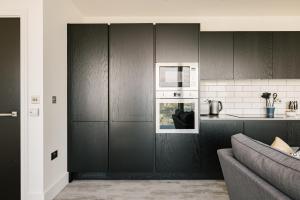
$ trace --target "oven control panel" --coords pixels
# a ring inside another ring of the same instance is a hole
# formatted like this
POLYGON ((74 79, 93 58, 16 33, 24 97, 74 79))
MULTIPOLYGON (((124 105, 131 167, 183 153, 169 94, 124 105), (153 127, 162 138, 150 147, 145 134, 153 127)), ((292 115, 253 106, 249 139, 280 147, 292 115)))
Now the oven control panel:
POLYGON ((180 98, 184 98, 182 99, 189 98, 187 99, 199 98, 198 95, 198 91, 157 91, 156 94, 156 98, 165 98, 169 99, 176 98, 174 99, 180 98))

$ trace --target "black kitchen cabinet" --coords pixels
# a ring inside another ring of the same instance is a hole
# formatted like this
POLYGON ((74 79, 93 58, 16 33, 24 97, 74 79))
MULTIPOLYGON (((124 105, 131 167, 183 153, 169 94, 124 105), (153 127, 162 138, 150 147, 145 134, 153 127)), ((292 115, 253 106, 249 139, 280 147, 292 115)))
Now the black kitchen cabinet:
POLYGON ((300 58, 299 54, 300 50, 300 32, 274 32, 273 39, 273 78, 299 78, 300 76, 300 58))
POLYGON ((288 144, 291 146, 296 147, 300 147, 300 122, 296 120, 294 121, 289 121, 289 127, 288 144))
POLYGON ((78 24, 68 25, 68 55, 70 99, 70 119, 73 121, 108 121, 108 26, 99 24, 90 25, 78 24))
POLYGON ((68 170, 71 172, 107 172, 108 164, 108 25, 94 24, 70 24, 68 27, 68 97, 68 124, 68 170))
POLYGON ((200 24, 156 24, 156 62, 198 62, 198 51, 200 24))
POLYGON ((153 172, 154 168, 154 151, 155 141, 154 126, 152 122, 112 122, 110 126, 109 145, 109 160, 110 172, 127 172, 132 173, 153 172))
POLYGON ((243 132, 243 121, 228 121, 230 120, 222 121, 213 121, 209 120, 207 121, 201 121, 200 128, 201 153, 201 165, 202 170, 206 177, 210 179, 222 179, 223 177, 217 153, 217 149, 231 148, 231 136, 235 134, 243 132))
POLYGON ((235 32, 234 35, 234 79, 267 79, 272 78, 272 32, 235 32))
POLYGON ((217 79, 233 79, 233 32, 200 32, 200 71, 200 75, 202 80, 217 79))
POLYGON ((108 167, 108 122, 73 122, 71 125, 71 131, 72 133, 69 139, 70 143, 69 142, 70 148, 70 152, 69 157, 70 155, 69 171, 74 172, 106 172, 108 167))
POLYGON ((199 140, 199 134, 156 134, 156 171, 160 173, 197 173, 201 172, 200 163, 201 162, 199 140))
POLYGON ((271 145, 275 138, 277 136, 284 140, 284 141, 288 141, 288 121, 276 120, 251 120, 247 121, 244 121, 244 134, 254 139, 262 142, 266 144, 271 145))
POLYGON ((117 121, 121 122, 128 121, 153 121, 153 91, 154 49, 154 43, 153 24, 111 24, 109 34, 110 39, 109 46, 109 60, 110 70, 109 74, 110 78, 110 120, 115 122, 117 121))

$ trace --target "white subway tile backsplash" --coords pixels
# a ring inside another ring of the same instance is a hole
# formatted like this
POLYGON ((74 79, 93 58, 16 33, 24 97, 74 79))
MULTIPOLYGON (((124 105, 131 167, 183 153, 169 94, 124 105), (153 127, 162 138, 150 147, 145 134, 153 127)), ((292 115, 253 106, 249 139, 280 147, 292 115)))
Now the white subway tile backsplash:
POLYGON ((225 98, 225 101, 228 102, 232 102, 233 103, 238 102, 242 102, 242 98, 238 97, 229 97, 225 98))
POLYGON ((287 85, 300 85, 300 79, 287 79, 286 82, 287 80, 287 85))
POLYGON ((269 81, 269 85, 286 85, 287 82, 286 79, 270 79, 269 81))
POLYGON ((266 79, 254 79, 252 80, 251 81, 251 85, 256 85, 260 86, 264 85, 268 85, 269 82, 268 81, 270 80, 266 79))
POLYGON ((266 103, 265 99, 261 98, 261 94, 264 92, 278 93, 278 97, 281 101, 281 103, 275 103, 275 109, 277 114, 284 114, 286 110, 288 101, 300 100, 300 79, 274 79, 270 80, 266 79, 256 79, 248 80, 217 80, 201 81, 200 86, 200 100, 204 101, 205 99, 217 100, 222 101, 224 108, 221 113, 226 114, 265 114, 266 110, 266 103))
POLYGON ((237 80, 233 81, 235 82, 235 85, 251 85, 251 80, 250 79, 248 80, 237 80))
POLYGON ((230 85, 234 85, 234 80, 217 80, 217 85, 227 86, 230 85))

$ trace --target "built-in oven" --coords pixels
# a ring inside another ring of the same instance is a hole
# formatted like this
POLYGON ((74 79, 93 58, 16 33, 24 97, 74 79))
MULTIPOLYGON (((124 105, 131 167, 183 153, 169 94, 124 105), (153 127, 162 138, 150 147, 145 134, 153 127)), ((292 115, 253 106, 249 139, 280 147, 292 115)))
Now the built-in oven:
POLYGON ((198 63, 156 63, 156 90, 166 90, 170 91, 171 89, 172 91, 179 90, 198 90, 198 63))
POLYGON ((198 108, 198 91, 179 91, 175 92, 171 91, 158 91, 156 95, 156 133, 199 133, 198 108))

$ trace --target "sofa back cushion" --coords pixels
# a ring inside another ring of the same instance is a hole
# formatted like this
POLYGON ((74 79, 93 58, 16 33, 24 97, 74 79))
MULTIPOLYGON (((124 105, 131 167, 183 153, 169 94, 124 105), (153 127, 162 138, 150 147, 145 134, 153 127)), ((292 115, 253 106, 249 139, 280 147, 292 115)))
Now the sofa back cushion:
POLYGON ((300 160, 273 148, 265 144, 258 141, 252 139, 242 134, 238 134, 231 137, 232 144, 233 154, 236 159, 256 174, 287 195, 296 200, 300 200, 300 160))

